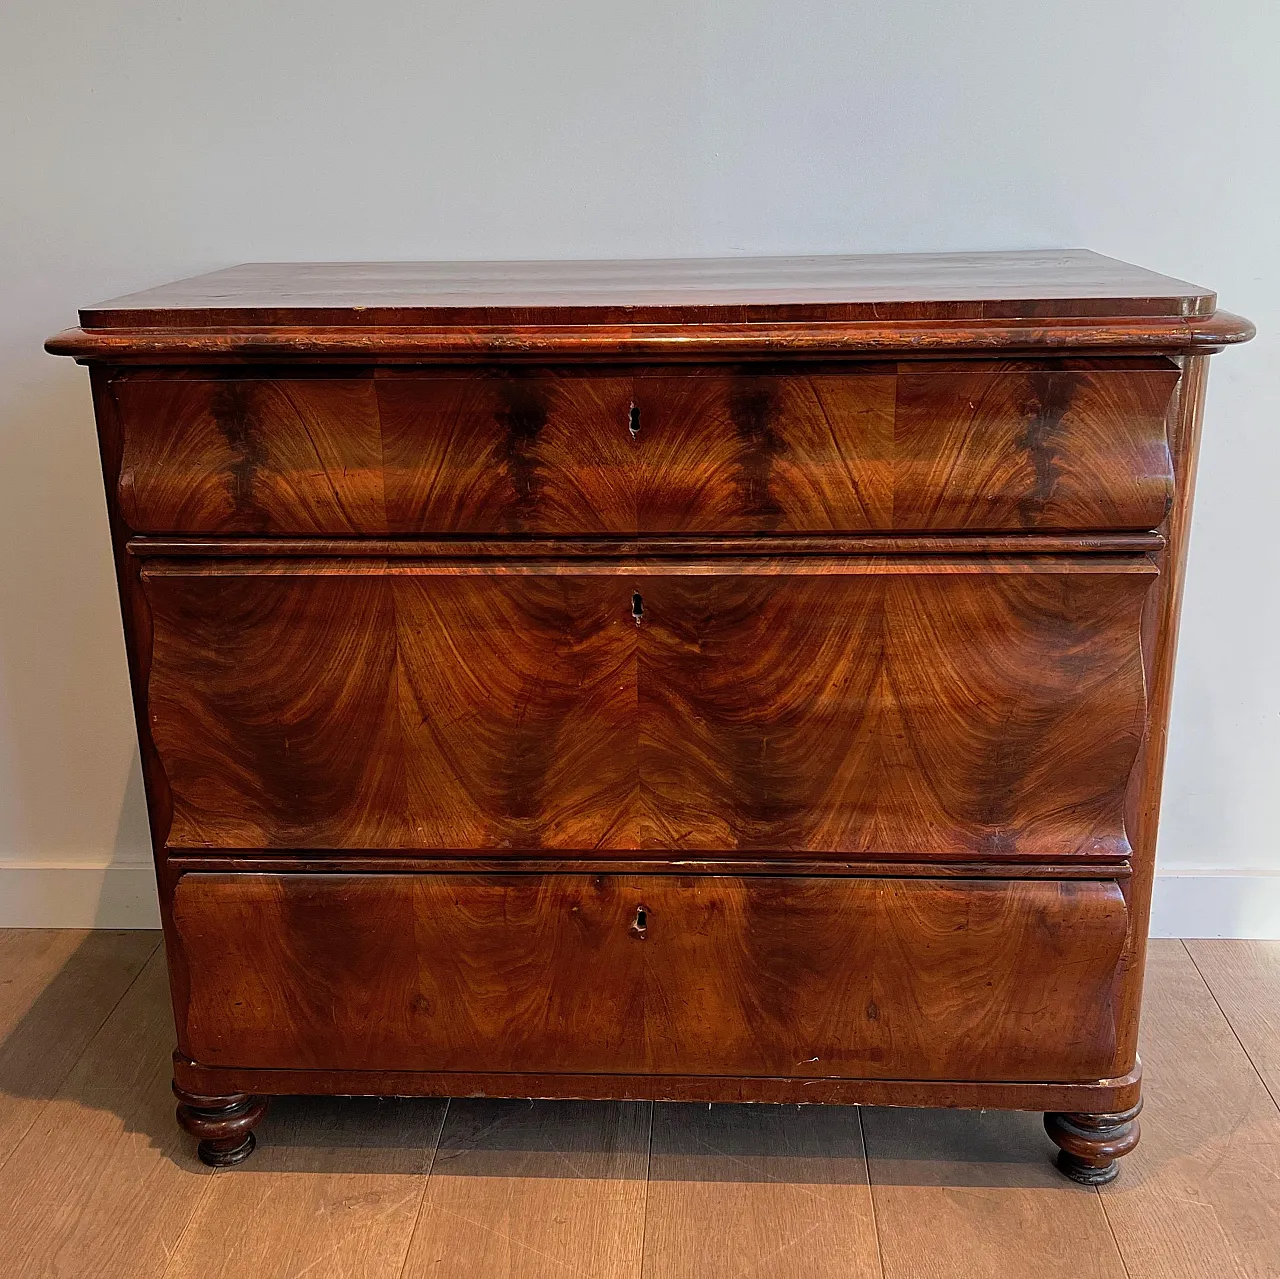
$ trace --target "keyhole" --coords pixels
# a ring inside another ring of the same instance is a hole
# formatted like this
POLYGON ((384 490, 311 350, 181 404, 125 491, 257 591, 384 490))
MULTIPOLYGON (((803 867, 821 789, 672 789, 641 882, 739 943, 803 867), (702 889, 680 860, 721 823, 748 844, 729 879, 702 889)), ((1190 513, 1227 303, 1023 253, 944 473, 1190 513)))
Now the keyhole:
POLYGON ((639 906, 636 910, 635 918, 628 931, 634 936, 642 940, 646 938, 647 934, 647 909, 643 906, 639 906))
POLYGON ((643 621, 643 602, 640 592, 634 592, 632 598, 632 614, 638 627, 643 621))
POLYGON ((635 403, 631 403, 629 413, 629 431, 633 438, 637 437, 640 429, 640 409, 635 403))

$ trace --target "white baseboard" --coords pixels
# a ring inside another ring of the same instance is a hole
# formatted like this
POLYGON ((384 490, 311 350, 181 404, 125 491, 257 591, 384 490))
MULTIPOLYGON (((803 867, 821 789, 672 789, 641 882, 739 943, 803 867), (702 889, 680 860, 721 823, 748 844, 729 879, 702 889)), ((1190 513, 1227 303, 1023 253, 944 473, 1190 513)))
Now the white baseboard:
POLYGON ((1230 873, 1211 871, 1187 871, 1158 874, 1154 884, 1150 933, 1152 937, 1225 938, 1280 940, 1280 874, 1230 873))
MULTIPOLYGON (((0 862, 0 927, 101 928, 158 928, 160 923, 153 868, 148 864, 97 865, 82 863, 45 864, 0 862)), ((1280 875, 1205 872, 1175 872, 1156 876, 1150 932, 1155 937, 1280 939, 1280 875)))
POLYGON ((154 869, 151 864, 33 863, 0 862, 0 927, 139 929, 159 928, 160 920, 154 869))

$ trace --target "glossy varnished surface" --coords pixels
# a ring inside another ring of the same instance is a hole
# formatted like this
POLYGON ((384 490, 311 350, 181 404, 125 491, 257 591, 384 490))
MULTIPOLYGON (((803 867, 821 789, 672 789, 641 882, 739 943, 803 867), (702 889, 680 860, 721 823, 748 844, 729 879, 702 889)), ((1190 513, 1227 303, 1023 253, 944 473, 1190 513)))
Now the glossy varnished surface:
POLYGON ((1051 355, 1070 348, 1116 351, 1211 351, 1252 336, 1249 322, 1216 309, 1212 292, 1084 251, 599 263, 249 264, 82 310, 82 325, 49 339, 47 350, 87 360, 136 363, 233 363, 249 359, 334 360, 376 363, 544 359, 663 359, 770 357, 828 358, 833 354, 1028 351, 1051 355))
POLYGON ((498 853, 532 850, 714 852, 961 858, 1106 859, 1128 856, 1122 801, 1143 729, 1144 692, 1138 622, 1153 572, 1144 558, 801 559, 614 564, 319 560, 148 562, 143 579, 155 631, 149 688, 150 728, 174 797, 170 848, 430 849, 498 853))
POLYGON ((1123 895, 1112 883, 617 876, 185 876, 177 882, 173 924, 187 974, 188 1002, 178 1008, 179 1050, 208 1065, 284 1068, 619 1072, 970 1079, 991 1071, 1003 1079, 1098 1079, 1115 1065, 1110 986, 1127 926, 1123 895))
POLYGON ((892 364, 825 372, 574 373, 567 370, 481 377, 408 374, 289 377, 123 377, 111 387, 125 425, 119 493, 123 518, 137 532, 304 535, 746 533, 822 534, 866 531, 1148 529, 1162 521, 1173 491, 1164 417, 1179 374, 1169 361, 1075 362, 1046 367, 1013 362, 892 364))
POLYGON ((805 320, 1018 317, 1048 314, 1082 316, 1181 316, 1211 314, 1216 297, 1211 291, 1084 250, 971 253, 610 261, 382 263, 261 263, 241 265, 81 309, 85 327, 267 325, 277 324, 538 323, 752 322, 764 319, 805 320))
POLYGON ((1032 1107, 1054 1112, 1053 1137, 1094 1171, 1137 1135, 1126 1116, 1141 1100, 1135 1045, 1172 662, 1206 355, 1253 332, 1204 291, 1086 254, 710 263, 242 268, 93 309, 47 347, 90 364, 182 1051, 173 1061, 190 1128, 241 1150, 254 1092, 530 1096, 1032 1107))
POLYGON ((1167 542, 1161 533, 1150 531, 1086 533, 937 534, 749 535, 744 536, 686 535, 593 538, 432 538, 294 537, 141 536, 129 538, 124 549, 131 558, 249 559, 285 557, 339 559, 345 558, 432 559, 462 564, 558 560, 567 561, 626 561, 640 566, 671 559, 715 558, 772 560, 779 557, 932 556, 1054 556, 1098 553, 1116 555, 1162 552, 1167 542))
POLYGON ((808 362, 834 358, 912 358, 943 353, 985 354, 1008 353, 1053 357, 1064 351, 1118 353, 1208 354, 1250 339, 1256 330, 1248 320, 1221 310, 1207 316, 1149 317, 938 320, 772 321, 755 323, 563 324, 461 326, 457 324, 317 327, 313 325, 219 328, 72 328, 47 339, 46 351, 88 362, 130 366, 233 366, 249 361, 278 362, 282 360, 388 366, 547 362, 583 363, 598 360, 682 362, 752 358, 785 358, 808 362))

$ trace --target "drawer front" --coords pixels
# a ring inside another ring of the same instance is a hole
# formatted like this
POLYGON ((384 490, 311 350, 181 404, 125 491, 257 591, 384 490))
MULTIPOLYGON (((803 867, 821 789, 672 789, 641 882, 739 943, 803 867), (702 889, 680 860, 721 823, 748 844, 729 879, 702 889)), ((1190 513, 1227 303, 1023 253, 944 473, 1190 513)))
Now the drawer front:
POLYGON ((1114 858, 1128 856, 1124 796, 1145 723, 1140 617, 1154 570, 1146 561, 1094 556, 1071 559, 794 560, 641 564, 446 564, 436 561, 243 561, 151 563, 142 576, 154 626, 147 702, 151 728, 173 795, 170 848, 457 849, 502 855, 536 848, 601 855, 632 850, 885 857, 1114 858))
POLYGON ((186 875, 179 879, 172 906, 180 965, 179 1050, 204 1065, 250 1068, 878 1077, 927 1079, 1092 1080, 1114 1073, 1116 1046, 1111 990, 1126 931, 1125 901, 1115 882, 544 875, 186 875))
POLYGON ((268 378, 124 375, 111 384, 125 429, 119 500, 124 521, 137 532, 292 535, 750 533, 1148 529, 1161 523, 1173 488, 1164 418, 1179 372, 1165 360, 1033 366, 1004 363, 872 365, 862 371, 554 373, 448 375, 380 369, 377 375, 268 378))

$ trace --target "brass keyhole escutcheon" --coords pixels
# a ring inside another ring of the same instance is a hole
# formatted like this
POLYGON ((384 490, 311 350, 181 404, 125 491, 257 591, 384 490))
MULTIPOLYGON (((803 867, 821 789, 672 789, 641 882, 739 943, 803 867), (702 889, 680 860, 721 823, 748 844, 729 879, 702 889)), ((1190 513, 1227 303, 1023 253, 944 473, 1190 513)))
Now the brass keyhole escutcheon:
POLYGON ((637 626, 641 625, 643 618, 643 603, 641 594, 635 591, 632 596, 632 615, 637 626))
POLYGON ((636 910, 634 919, 629 929, 630 934, 642 941, 647 937, 647 920, 648 913, 646 907, 640 905, 636 910))
POLYGON ((638 436, 640 429, 640 409, 634 402, 630 405, 629 412, 629 431, 633 439, 638 436))

